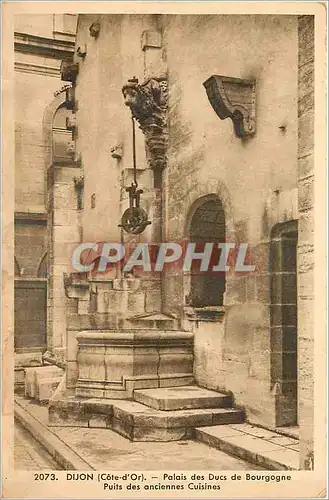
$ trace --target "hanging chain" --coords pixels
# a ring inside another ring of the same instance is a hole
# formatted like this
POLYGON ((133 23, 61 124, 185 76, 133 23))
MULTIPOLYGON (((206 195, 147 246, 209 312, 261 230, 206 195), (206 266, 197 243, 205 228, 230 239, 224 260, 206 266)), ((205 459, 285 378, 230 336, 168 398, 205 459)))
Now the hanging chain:
POLYGON ((132 118, 132 129, 133 135, 132 133, 133 141, 133 169, 134 179, 134 183, 137 189, 138 184, 137 181, 137 176, 136 157, 136 149, 135 130, 135 121, 133 117, 132 118))
POLYGON ((131 183, 131 186, 126 188, 126 190, 129 194, 129 208, 127 208, 122 216, 120 225, 118 226, 123 228, 126 232, 134 234, 139 234, 143 232, 147 226, 152 223, 148 219, 147 213, 140 206, 140 196, 144 191, 141 189, 137 189, 138 185, 137 180, 136 153, 135 126, 135 121, 132 116, 132 133, 133 142, 132 146, 133 154, 133 174, 134 182, 131 183))

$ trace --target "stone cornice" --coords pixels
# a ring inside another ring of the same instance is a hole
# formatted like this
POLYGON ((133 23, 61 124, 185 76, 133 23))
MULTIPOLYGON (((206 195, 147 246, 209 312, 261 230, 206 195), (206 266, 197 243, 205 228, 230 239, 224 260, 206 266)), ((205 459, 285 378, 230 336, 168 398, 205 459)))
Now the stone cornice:
POLYGON ((75 43, 74 41, 60 40, 41 37, 34 35, 16 32, 15 31, 14 45, 15 51, 41 54, 55 59, 66 60, 71 60, 74 53, 75 43))
POLYGON ((15 65, 14 63, 15 71, 23 73, 37 74, 47 76, 51 76, 55 78, 60 78, 61 76, 59 67, 48 66, 15 61, 15 65))
POLYGON ((21 221, 29 223, 39 222, 44 223, 48 222, 47 221, 47 213, 45 212, 36 213, 32 212, 21 212, 15 211, 14 217, 17 222, 21 221))

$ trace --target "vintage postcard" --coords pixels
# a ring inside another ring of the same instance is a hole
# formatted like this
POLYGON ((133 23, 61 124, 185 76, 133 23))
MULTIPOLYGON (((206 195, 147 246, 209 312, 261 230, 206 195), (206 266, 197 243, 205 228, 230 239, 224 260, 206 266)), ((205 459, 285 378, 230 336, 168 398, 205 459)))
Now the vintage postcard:
POLYGON ((326 498, 327 471, 326 270, 326 5, 321 2, 6 2, 2 3, 2 88, 3 92, 2 179, 2 284, 2 410, 2 494, 3 498, 326 498))

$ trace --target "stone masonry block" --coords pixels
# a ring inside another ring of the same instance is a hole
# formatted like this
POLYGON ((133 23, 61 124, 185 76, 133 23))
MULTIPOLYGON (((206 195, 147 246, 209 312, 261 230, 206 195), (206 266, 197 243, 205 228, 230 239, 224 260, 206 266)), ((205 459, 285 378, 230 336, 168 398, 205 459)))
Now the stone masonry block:
POLYGON ((311 153, 298 159, 298 172, 299 178, 303 179, 302 178, 310 176, 313 172, 314 168, 314 155, 311 153))
POLYGON ((60 377, 56 377, 58 378, 52 378, 40 380, 40 381, 37 386, 36 399, 41 402, 45 402, 49 401, 54 393, 60 382, 60 377))
POLYGON ((313 110, 309 110, 302 115, 299 119, 298 145, 298 155, 303 156, 312 152, 314 148, 314 123, 313 110))
POLYGON ((313 175, 312 177, 305 179, 299 181, 298 198, 298 204, 300 212, 306 211, 312 209, 314 205, 314 180, 313 175))
POLYGON ((314 266, 314 249, 313 245, 306 245, 302 247, 299 247, 298 258, 298 269, 299 273, 309 272, 309 271, 313 270, 314 266))
POLYGON ((298 243, 300 247, 306 244, 312 244, 314 239, 314 210, 310 210, 302 213, 300 215, 298 226, 298 243))

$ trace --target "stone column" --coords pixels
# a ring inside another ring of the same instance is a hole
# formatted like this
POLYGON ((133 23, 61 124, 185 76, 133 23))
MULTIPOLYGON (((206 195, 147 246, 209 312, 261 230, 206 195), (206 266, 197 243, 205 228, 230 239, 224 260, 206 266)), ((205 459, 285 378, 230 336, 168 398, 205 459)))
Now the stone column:
POLYGON ((299 219, 298 264, 298 383, 299 405, 299 417, 301 448, 300 455, 300 468, 310 470, 314 465, 314 386, 314 322, 313 318, 314 296, 313 286, 314 278, 313 274, 314 262, 314 205, 313 196, 314 174, 314 69, 314 16, 300 16, 298 20, 299 53, 298 68, 298 124, 299 130, 298 153, 298 199, 299 219))
MULTIPOLYGON (((143 133, 145 144, 146 157, 148 165, 147 169, 137 171, 138 187, 143 190, 141 202, 141 207, 145 206, 149 218, 151 223, 142 234, 142 240, 156 245, 162 242, 162 199, 163 193, 162 174, 166 166, 167 134, 167 81, 162 60, 161 41, 161 33, 157 31, 146 31, 142 33, 142 49, 144 53, 144 82, 140 84, 137 78, 129 80, 122 90, 126 105, 130 108, 133 118, 143 133)), ((146 312, 153 312, 162 310, 161 278, 157 273, 147 273, 142 279, 142 287, 146 292, 146 312)), ((132 170, 130 169, 129 175, 125 175, 126 182, 132 180, 132 170)))
POLYGON ((50 202, 52 207, 50 212, 49 243, 50 249, 48 305, 48 350, 60 358, 65 358, 66 338, 67 298, 66 298, 63 280, 63 274, 69 271, 70 246, 79 242, 79 233, 77 225, 77 196, 74 181, 78 169, 52 165, 50 174, 49 187, 49 194, 50 202))

